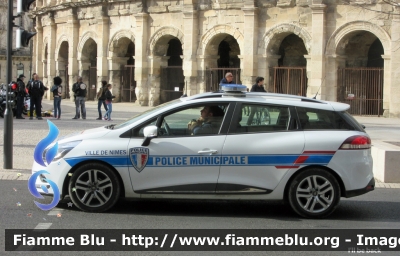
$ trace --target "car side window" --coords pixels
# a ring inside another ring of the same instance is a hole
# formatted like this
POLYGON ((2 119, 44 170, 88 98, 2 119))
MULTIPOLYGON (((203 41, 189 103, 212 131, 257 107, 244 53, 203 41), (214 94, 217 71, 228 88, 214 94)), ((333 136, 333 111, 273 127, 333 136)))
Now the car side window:
POLYGON ((177 137, 182 136, 191 136, 214 135, 218 134, 221 127, 222 123, 228 104, 209 104, 205 105, 191 106, 173 113, 164 116, 160 129, 159 136, 173 136, 177 137))
POLYGON ((288 130, 289 123, 290 119, 290 112, 288 107, 282 106, 265 105, 247 104, 242 104, 241 113, 240 112, 239 122, 236 129, 236 133, 246 133, 265 132, 284 131, 288 130))
POLYGON ((297 111, 300 121, 301 127, 305 130, 338 130, 336 129, 343 130, 354 130, 354 127, 346 122, 337 112, 333 111, 305 108, 297 107, 297 111))

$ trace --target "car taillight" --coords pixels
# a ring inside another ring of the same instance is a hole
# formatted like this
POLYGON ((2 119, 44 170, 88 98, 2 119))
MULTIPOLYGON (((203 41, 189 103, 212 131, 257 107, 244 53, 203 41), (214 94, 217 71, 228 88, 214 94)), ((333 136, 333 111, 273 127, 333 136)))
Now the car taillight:
POLYGON ((353 136, 346 139, 340 147, 339 149, 346 150, 368 149, 371 148, 371 142, 370 138, 366 136, 356 135, 357 136, 353 136))

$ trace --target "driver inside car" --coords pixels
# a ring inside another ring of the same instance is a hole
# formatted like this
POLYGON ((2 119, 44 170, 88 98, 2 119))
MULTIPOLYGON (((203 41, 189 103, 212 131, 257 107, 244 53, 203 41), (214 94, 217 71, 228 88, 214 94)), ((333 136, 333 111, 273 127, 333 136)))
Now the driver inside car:
POLYGON ((192 135, 205 134, 217 134, 221 125, 224 114, 224 112, 220 107, 216 106, 205 106, 200 112, 200 116, 197 120, 193 119, 188 123, 188 128, 191 132, 192 135))

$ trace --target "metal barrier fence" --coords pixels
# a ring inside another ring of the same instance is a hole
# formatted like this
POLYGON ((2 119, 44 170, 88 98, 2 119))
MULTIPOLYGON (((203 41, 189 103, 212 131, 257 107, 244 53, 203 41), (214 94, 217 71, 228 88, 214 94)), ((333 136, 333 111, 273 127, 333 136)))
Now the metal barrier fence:
POLYGON ((376 68, 356 67, 354 68, 339 68, 338 71, 337 97, 339 102, 346 103, 350 105, 349 113, 356 115, 371 116, 381 116, 383 113, 383 76, 384 68, 376 68))

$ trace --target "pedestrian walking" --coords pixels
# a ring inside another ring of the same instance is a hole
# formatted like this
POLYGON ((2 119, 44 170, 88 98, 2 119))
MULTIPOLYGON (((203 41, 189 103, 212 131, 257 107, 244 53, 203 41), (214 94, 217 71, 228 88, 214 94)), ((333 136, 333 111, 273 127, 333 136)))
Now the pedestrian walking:
POLYGON ((82 119, 86 119, 85 96, 86 97, 87 92, 86 83, 85 85, 82 81, 82 77, 78 77, 77 79, 77 83, 74 84, 72 89, 75 95, 75 99, 76 113, 75 117, 71 119, 79 119, 82 113, 82 119))
POLYGON ((62 80, 61 78, 57 76, 56 78, 55 76, 53 80, 54 84, 52 88, 51 89, 52 94, 53 92, 54 104, 54 118, 59 119, 60 119, 61 115, 61 105, 62 87, 62 80))
POLYGON ((113 96, 111 91, 112 87, 112 85, 110 84, 108 84, 107 87, 105 94, 107 107, 108 109, 104 117, 104 120, 112 121, 111 117, 112 109, 112 99, 116 97, 114 96, 113 96))
POLYGON ((101 107, 103 105, 106 112, 108 110, 106 102, 105 103, 106 99, 105 95, 107 88, 107 81, 102 81, 102 86, 98 92, 97 94, 98 102, 98 109, 99 117, 95 120, 102 120, 102 116, 101 107))
POLYGON ((33 113, 34 105, 36 112, 36 116, 38 120, 42 120, 43 119, 41 115, 41 108, 42 98, 44 94, 45 88, 43 84, 39 79, 39 77, 36 73, 34 76, 34 80, 29 84, 28 88, 28 92, 30 96, 30 118, 28 119, 32 120, 33 118, 33 113))
POLYGON ((24 81, 25 76, 22 74, 18 76, 17 83, 18 84, 17 91, 17 112, 16 119, 24 119, 26 118, 22 117, 22 113, 24 105, 24 101, 26 94, 26 89, 24 81))

